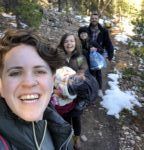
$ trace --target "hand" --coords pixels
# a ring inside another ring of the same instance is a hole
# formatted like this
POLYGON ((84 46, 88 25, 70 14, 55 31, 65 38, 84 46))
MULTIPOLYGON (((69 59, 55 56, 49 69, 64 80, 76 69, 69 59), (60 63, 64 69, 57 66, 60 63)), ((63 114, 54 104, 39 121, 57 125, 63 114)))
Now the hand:
POLYGON ((62 98, 63 99, 69 98, 67 96, 63 95, 62 94, 60 90, 56 89, 54 89, 54 94, 57 95, 57 96, 62 98))
POLYGON ((70 77, 69 76, 68 84, 70 85, 74 84, 78 84, 82 83, 85 79, 84 73, 78 73, 74 75, 70 77))
POLYGON ((53 90, 54 94, 55 94, 59 96, 61 96, 61 94, 60 90, 56 89, 53 90))
POLYGON ((97 51, 97 48, 96 47, 92 47, 91 46, 90 51, 97 51))
POLYGON ((77 94, 78 90, 81 85, 83 85, 85 79, 86 79, 84 75, 84 73, 78 73, 74 75, 69 78, 68 83, 68 87, 70 88, 68 88, 71 95, 73 95, 77 94))

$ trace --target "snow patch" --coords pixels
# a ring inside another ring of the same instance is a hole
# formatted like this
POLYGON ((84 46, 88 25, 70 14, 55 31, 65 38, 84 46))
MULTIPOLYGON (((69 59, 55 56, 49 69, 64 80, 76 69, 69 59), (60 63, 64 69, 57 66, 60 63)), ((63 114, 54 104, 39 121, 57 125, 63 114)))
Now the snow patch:
POLYGON ((109 74, 108 77, 113 81, 109 81, 108 83, 110 87, 110 89, 106 90, 105 95, 103 97, 103 102, 102 100, 101 105, 107 109, 107 114, 109 115, 113 115, 117 118, 119 118, 119 114, 123 109, 127 109, 131 111, 132 111, 133 115, 134 113, 134 106, 138 106, 141 107, 141 105, 137 99, 136 100, 136 96, 133 91, 121 91, 118 85, 118 79, 120 78, 120 74, 109 74))
POLYGON ((116 41, 121 42, 122 42, 122 43, 127 45, 129 40, 130 42, 132 39, 126 35, 122 33, 123 34, 119 34, 114 37, 116 41))

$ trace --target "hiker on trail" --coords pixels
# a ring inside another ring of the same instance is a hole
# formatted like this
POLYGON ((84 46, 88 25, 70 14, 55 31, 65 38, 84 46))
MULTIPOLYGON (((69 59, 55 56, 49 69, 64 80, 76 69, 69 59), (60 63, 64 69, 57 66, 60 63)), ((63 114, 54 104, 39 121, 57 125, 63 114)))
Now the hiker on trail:
MULTIPOLYGON (((55 77, 56 78, 63 80, 62 78, 64 75, 67 76, 71 74, 71 76, 69 76, 68 80, 64 80, 68 82, 67 87, 70 95, 76 96, 75 98, 70 100, 70 102, 65 105, 61 106, 55 106, 56 110, 60 113, 65 120, 71 124, 72 124, 74 131, 74 149, 76 150, 80 149, 81 145, 80 139, 81 131, 81 115, 83 111, 83 109, 87 107, 88 103, 92 100, 96 100, 97 95, 98 87, 97 83, 95 79, 88 71, 88 67, 86 58, 82 55, 80 43, 77 37, 71 33, 67 33, 62 36, 62 37, 58 46, 58 48, 63 50, 65 57, 65 66, 66 66, 72 69, 64 68, 62 68, 63 70, 59 70, 59 72, 55 77), (60 72, 63 72, 63 76, 59 74, 61 73, 60 72), (70 71, 68 71, 64 70, 67 69, 70 71)), ((69 97, 66 97, 67 101, 69 97)), ((59 87, 63 90, 64 88, 59 87)), ((64 96, 62 99, 65 100, 64 96)))
POLYGON ((50 48, 45 41, 32 31, 28 30, 12 30, 12 29, 5 32, 4 36, 0 40, 0 83, 1 87, 0 108, 0 149, 8 150, 13 149, 22 150, 31 150, 29 149, 38 150, 63 150, 72 150, 73 148, 71 141, 73 135, 73 131, 71 127, 55 110, 52 106, 48 105, 50 99, 53 92, 53 77, 55 70, 62 66, 64 60, 61 52, 55 49, 50 48))
MULTIPOLYGON (((108 30, 103 27, 98 23, 99 19, 99 16, 97 12, 93 12, 90 17, 90 24, 87 29, 82 29, 80 28, 78 32, 80 38, 80 40, 82 35, 80 35, 83 31, 81 30, 85 30, 84 31, 83 35, 84 33, 86 36, 86 32, 88 34, 88 38, 87 43, 89 44, 85 46, 87 46, 86 49, 90 49, 90 51, 96 51, 103 55, 104 53, 108 53, 106 54, 105 54, 108 60, 111 61, 113 57, 113 46, 111 40, 109 36, 109 34, 108 30)), ((96 78, 99 84, 99 91, 98 93, 101 98, 103 96, 102 87, 102 74, 100 69, 98 70, 91 70, 91 72, 96 78)))
POLYGON ((81 42, 82 50, 83 55, 86 57, 89 68, 90 68, 89 53, 90 55, 90 43, 88 35, 88 27, 87 26, 83 26, 79 28, 78 31, 78 36, 81 42))

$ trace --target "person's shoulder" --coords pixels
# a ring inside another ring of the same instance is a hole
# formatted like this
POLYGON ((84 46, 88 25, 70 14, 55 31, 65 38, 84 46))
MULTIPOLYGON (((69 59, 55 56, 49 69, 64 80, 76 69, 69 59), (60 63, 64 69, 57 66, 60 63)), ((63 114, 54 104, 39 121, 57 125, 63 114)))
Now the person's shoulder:
POLYGON ((98 28, 103 32, 108 32, 108 30, 100 24, 98 24, 98 28))
POLYGON ((5 138, 0 134, 0 150, 9 150, 9 147, 7 142, 5 138))

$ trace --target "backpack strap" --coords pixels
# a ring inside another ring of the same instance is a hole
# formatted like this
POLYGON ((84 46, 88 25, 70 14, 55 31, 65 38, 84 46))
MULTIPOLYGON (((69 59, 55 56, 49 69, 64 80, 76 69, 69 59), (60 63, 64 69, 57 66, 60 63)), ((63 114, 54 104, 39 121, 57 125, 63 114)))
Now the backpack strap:
POLYGON ((9 147, 7 141, 3 138, 1 134, 0 135, 0 149, 3 150, 9 150, 9 147))

